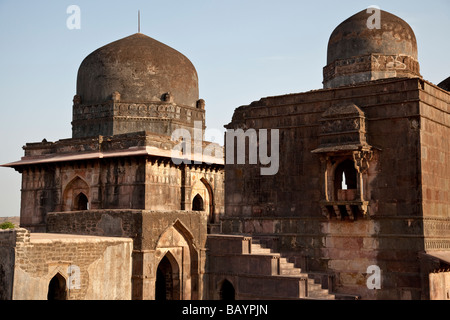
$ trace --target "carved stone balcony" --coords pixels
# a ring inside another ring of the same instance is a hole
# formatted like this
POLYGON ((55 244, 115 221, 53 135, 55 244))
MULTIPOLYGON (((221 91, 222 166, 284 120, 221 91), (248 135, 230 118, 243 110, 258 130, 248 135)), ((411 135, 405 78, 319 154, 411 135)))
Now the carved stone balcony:
POLYGON ((369 201, 360 201, 356 200, 350 201, 337 201, 321 201, 320 204, 322 211, 323 215, 329 219, 336 217, 336 219, 340 220, 344 220, 347 216, 349 220, 353 221, 359 216, 363 217, 367 217, 369 201))

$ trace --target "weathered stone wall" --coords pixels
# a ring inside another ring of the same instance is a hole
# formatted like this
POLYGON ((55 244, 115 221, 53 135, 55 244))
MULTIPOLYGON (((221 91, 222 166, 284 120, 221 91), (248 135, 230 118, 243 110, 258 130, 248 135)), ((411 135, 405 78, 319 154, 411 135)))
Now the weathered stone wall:
POLYGON ((449 92, 437 88, 426 83, 423 89, 420 93, 421 102, 420 106, 421 110, 420 142, 421 148, 421 183, 422 203, 424 219, 425 245, 425 250, 450 250, 450 139, 450 96, 449 92))
POLYGON ((45 221, 47 212, 58 211, 74 211, 74 197, 82 191, 89 200, 89 208, 94 209, 104 208, 125 209, 144 209, 145 175, 145 159, 127 158, 129 159, 117 158, 113 160, 107 159, 100 161, 84 161, 77 163, 62 163, 51 166, 30 166, 22 171, 21 226, 30 227, 37 231, 45 231, 45 221))
POLYGON ((146 250, 155 249, 157 241, 164 230, 179 220, 189 230, 195 240, 195 245, 200 248, 204 247, 206 239, 206 223, 207 218, 205 214, 201 212, 185 211, 158 211, 136 210, 114 210, 95 210, 64 212, 53 212, 48 214, 47 221, 47 232, 53 233, 106 236, 128 237, 133 238, 135 250, 146 250))
POLYGON ((2 296, 7 299, 20 300, 42 300, 47 299, 50 281, 57 273, 64 281, 66 299, 73 300, 80 300, 87 299, 92 300, 131 299, 131 263, 132 239, 46 234, 30 234, 26 229, 13 229, 8 237, 15 237, 15 241, 8 246, 0 246, 2 251, 8 249, 13 252, 13 256, 2 256, 2 262, 7 259, 12 263, 10 267, 14 269, 13 275, 9 271, 11 283, 3 288, 2 296))
POLYGON ((280 165, 278 173, 273 176, 260 176, 259 165, 225 165, 226 213, 223 219, 222 229, 224 233, 241 233, 261 237, 275 237, 278 250, 292 257, 298 266, 313 271, 328 271, 335 275, 335 290, 344 293, 359 294, 362 298, 399 299, 421 298, 421 281, 420 268, 417 262, 417 253, 423 250, 423 237, 421 197, 420 118, 419 111, 420 88, 427 84, 419 79, 393 79, 373 82, 369 84, 276 97, 269 97, 237 109, 228 128, 280 129, 280 165), (318 147, 322 113, 332 106, 352 102, 364 112, 367 124, 367 141, 374 149, 364 185, 366 199, 369 203, 367 218, 360 216, 354 222, 346 221, 329 220, 323 217, 319 204, 324 197, 324 184, 319 157, 310 152, 318 147), (383 273, 382 290, 369 291, 363 280, 370 265, 378 265, 383 273))
POLYGON ((89 200, 88 209, 130 209, 169 210, 192 209, 193 189, 201 188, 205 211, 212 216, 208 221, 217 223, 219 215, 224 212, 224 200, 223 171, 222 166, 196 165, 175 165, 170 158, 138 156, 115 157, 55 163, 51 165, 28 165, 21 168, 22 178, 21 225, 30 229, 41 232, 45 229, 46 217, 47 212, 78 210, 75 198, 82 192, 89 200), (203 183, 197 185, 198 180, 203 183))
POLYGON ((450 272, 439 272, 437 273, 430 273, 429 277, 430 291, 430 300, 450 300, 450 272))
POLYGON ((231 235, 209 235, 207 243, 208 249, 208 299, 215 300, 221 300, 221 292, 222 285, 225 280, 231 283, 235 291, 235 300, 272 299, 297 299, 306 297, 304 289, 307 276, 301 277, 298 275, 290 277, 289 275, 279 276, 280 268, 279 255, 273 254, 260 255, 258 254, 251 255, 252 240, 250 237, 231 235))
POLYGON ((172 257, 174 271, 178 270, 180 278, 185 282, 184 288, 179 297, 186 299, 201 299, 204 295, 204 288, 206 264, 205 250, 207 231, 207 216, 206 212, 177 210, 171 211, 123 210, 91 210, 71 212, 49 213, 47 219, 47 231, 58 233, 129 237, 133 239, 133 288, 132 299, 155 299, 155 288, 156 274, 159 263, 164 256, 168 254, 172 257))
POLYGON ((4 230, 0 230, 0 300, 12 300, 14 278, 15 250, 16 243, 17 239, 22 239, 25 232, 25 229, 8 229, 4 230))
POLYGON ((73 109, 73 115, 72 130, 74 138, 91 137, 101 135, 108 136, 145 131, 170 136, 174 130, 182 128, 187 130, 193 133, 194 121, 200 121, 204 127, 205 110, 201 108, 182 106, 169 102, 138 103, 124 102, 115 102, 111 100, 103 103, 93 104, 74 104, 73 109))

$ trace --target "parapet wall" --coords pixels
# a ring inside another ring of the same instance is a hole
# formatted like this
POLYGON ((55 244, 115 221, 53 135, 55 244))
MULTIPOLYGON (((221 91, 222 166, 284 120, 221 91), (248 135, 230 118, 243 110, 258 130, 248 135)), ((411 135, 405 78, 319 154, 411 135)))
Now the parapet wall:
POLYGON ((18 246, 23 246, 30 242, 30 234, 28 230, 21 228, 15 228, 13 229, 0 230, 0 300, 8 300, 12 299, 15 261, 15 248, 18 246))
POLYGON ((171 210, 165 211, 135 210, 112 210, 96 210, 61 212, 55 212, 47 214, 47 232, 57 233, 76 234, 115 237, 127 237, 133 239, 134 250, 152 250, 156 248, 157 241, 162 233, 178 221, 191 233, 196 247, 201 248, 205 248, 207 229, 207 216, 204 212, 198 211, 171 210))
POLYGON ((0 300, 42 300, 53 297, 52 283, 58 281, 59 292, 57 297, 61 299, 76 300, 131 299, 131 268, 132 240, 125 238, 42 233, 31 233, 25 229, 20 228, 0 231, 0 300))
POLYGON ((0 230, 0 247, 15 247, 18 245, 23 245, 30 242, 30 233, 27 229, 21 228, 13 228, 15 229, 10 229, 0 230))

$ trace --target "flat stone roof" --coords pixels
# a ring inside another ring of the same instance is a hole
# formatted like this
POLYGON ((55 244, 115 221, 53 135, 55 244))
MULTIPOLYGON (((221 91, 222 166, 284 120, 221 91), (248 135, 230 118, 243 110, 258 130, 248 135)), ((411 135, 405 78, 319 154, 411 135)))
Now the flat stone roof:
POLYGON ((132 242, 131 238, 114 237, 81 235, 69 234, 45 233, 30 233, 30 243, 50 243, 58 241, 63 242, 72 242, 76 243, 85 242, 89 242, 93 243, 97 242, 132 242))
POLYGON ((224 159, 202 154, 188 154, 186 155, 182 152, 178 150, 165 150, 155 147, 148 146, 144 147, 134 147, 122 150, 99 152, 100 151, 92 152, 83 152, 77 153, 77 152, 62 154, 55 153, 42 155, 43 156, 34 156, 22 157, 22 159, 18 161, 2 165, 2 167, 13 167, 34 164, 39 164, 61 162, 97 159, 121 157, 144 156, 154 156, 184 160, 204 162, 208 164, 213 164, 224 165, 224 159))

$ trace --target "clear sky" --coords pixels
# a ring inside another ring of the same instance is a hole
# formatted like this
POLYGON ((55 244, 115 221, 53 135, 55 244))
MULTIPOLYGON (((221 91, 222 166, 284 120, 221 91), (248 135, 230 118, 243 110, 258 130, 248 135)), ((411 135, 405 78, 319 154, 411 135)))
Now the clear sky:
MULTIPOLYGON (((76 90, 76 76, 79 65, 88 54, 106 44, 137 32, 137 11, 141 10, 141 32, 174 48, 189 58, 196 68, 199 76, 200 95, 206 102, 206 124, 208 128, 222 130, 224 125, 230 122, 234 109, 263 97, 308 91, 322 88, 322 69, 326 63, 326 50, 329 37, 336 26, 352 15, 370 6, 375 5, 400 17, 411 25, 417 37, 421 72, 425 79, 436 84, 450 76, 450 43, 448 33, 450 29, 450 1, 446 0, 396 0, 367 2, 354 0, 331 1, 255 0, 147 0, 143 1, 63 0, 24 1, 0 0, 0 104, 1 164, 19 160, 23 153, 22 146, 29 142, 54 141, 71 137, 72 100, 76 90), (80 29, 68 29, 66 23, 70 15, 66 11, 71 4, 80 7, 80 29)), ((20 174, 9 168, 0 168, 0 216, 15 216, 20 214, 20 174)))

